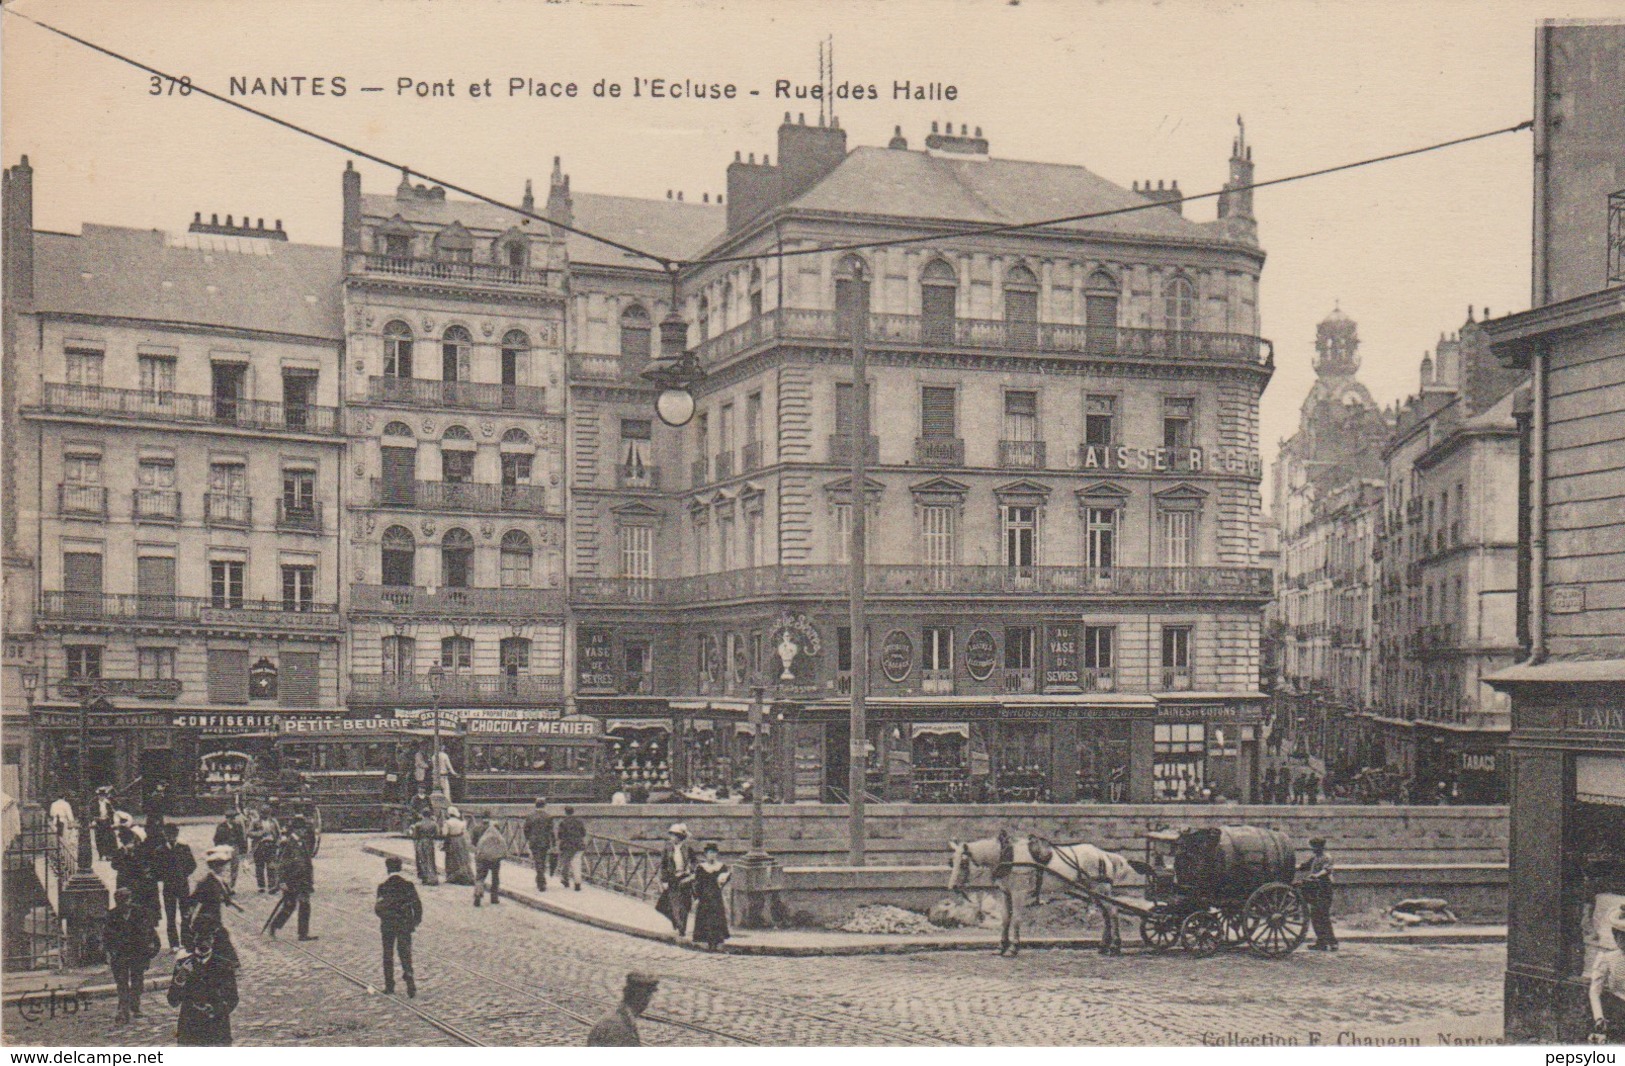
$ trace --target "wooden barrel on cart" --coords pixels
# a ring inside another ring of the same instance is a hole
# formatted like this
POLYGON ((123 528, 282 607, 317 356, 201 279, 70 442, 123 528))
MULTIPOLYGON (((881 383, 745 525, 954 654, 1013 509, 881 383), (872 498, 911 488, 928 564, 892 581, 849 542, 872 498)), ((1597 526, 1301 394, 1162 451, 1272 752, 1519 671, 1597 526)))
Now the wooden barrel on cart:
POLYGON ((1175 852, 1175 875, 1180 886, 1190 892, 1216 900, 1246 896, 1259 887, 1274 882, 1291 884, 1296 870, 1295 850, 1290 838, 1278 831, 1254 826, 1236 825, 1212 828, 1189 830, 1182 834, 1175 852))

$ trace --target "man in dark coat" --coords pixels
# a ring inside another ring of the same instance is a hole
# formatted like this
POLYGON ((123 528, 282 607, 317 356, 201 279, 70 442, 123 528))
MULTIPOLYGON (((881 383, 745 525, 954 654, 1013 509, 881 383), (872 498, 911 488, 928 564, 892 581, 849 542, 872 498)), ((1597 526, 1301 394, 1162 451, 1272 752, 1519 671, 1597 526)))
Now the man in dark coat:
POLYGON ((149 924, 155 928, 163 916, 163 912, 157 878, 149 862, 149 852, 140 847, 134 827, 119 827, 114 835, 118 845, 107 858, 115 873, 115 888, 128 888, 132 894, 134 906, 144 914, 149 924))
POLYGON ((668 841, 662 852, 659 877, 664 887, 658 909, 670 919, 679 939, 686 934, 689 915, 692 907, 695 858, 686 825, 677 822, 668 829, 668 841))
POLYGON ((103 860, 109 860, 118 846, 113 827, 113 820, 115 809, 111 794, 113 790, 108 786, 102 786, 97 789, 94 815, 92 824, 93 832, 93 840, 97 854, 103 860))
POLYGON ((300 824, 304 818, 296 815, 291 821, 289 832, 286 836, 279 863, 283 897, 279 902, 267 927, 272 939, 297 909, 298 916, 298 939, 303 942, 318 939, 309 934, 310 896, 314 891, 313 863, 300 824))
POLYGON ((1302 888, 1310 913, 1310 919, 1316 938, 1309 950, 1336 952, 1339 948, 1331 920, 1331 909, 1333 890, 1333 862, 1325 853, 1326 840, 1317 836, 1310 841, 1312 857, 1298 867, 1302 876, 1302 888))
POLYGON ((587 833, 584 822, 575 815, 574 807, 566 806, 557 827, 556 835, 558 848, 557 870, 562 886, 566 888, 573 886, 577 892, 581 889, 580 856, 585 847, 587 833))
POLYGON ((627 975, 621 1002, 615 1010, 594 1025, 588 1036, 587 1047, 631 1047, 642 1046, 635 1020, 646 1010, 658 985, 657 978, 638 972, 632 972, 627 975))
POLYGON ((540 797, 535 800, 535 810, 526 817, 523 827, 535 873, 535 880, 538 891, 546 892, 548 862, 553 846, 554 827, 551 815, 546 811, 546 798, 540 797))
POLYGON ((194 949, 178 958, 168 993, 168 1003, 179 1008, 176 1043, 180 1046, 229 1046, 232 1042, 230 1016, 238 1004, 237 972, 240 962, 223 927, 198 927, 194 949))
POLYGON ((225 873, 231 860, 231 848, 223 845, 211 848, 205 854, 206 872, 186 898, 183 906, 182 943, 189 948, 194 948, 199 931, 217 928, 223 924, 223 907, 228 904, 235 906, 231 901, 232 894, 225 882, 225 873))
POLYGON ((147 967, 160 950, 157 932, 135 904, 132 891, 128 888, 120 888, 114 893, 113 906, 108 912, 103 933, 103 947, 118 991, 117 1024, 124 1024, 132 1015, 141 1016, 141 999, 147 967))
POLYGON ((183 902, 190 894, 189 880, 197 865, 190 847, 179 841, 179 827, 171 823, 160 826, 155 834, 163 839, 153 850, 151 860, 153 871, 161 887, 168 945, 172 951, 182 944, 178 922, 183 902))
POLYGON ((392 856, 385 859, 387 878, 378 886, 375 908, 380 924, 385 994, 393 994, 395 989, 395 973, 394 958, 398 949, 402 974, 408 997, 415 997, 416 991, 412 944, 413 933, 422 920, 423 910, 417 887, 401 875, 403 860, 392 856))

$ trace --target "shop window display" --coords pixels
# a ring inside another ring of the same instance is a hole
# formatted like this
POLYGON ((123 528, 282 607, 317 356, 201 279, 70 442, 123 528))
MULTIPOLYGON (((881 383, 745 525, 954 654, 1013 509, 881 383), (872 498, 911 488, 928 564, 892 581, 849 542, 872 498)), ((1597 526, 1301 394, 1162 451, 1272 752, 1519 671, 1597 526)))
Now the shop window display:
POLYGON ((1092 803, 1121 803, 1127 801, 1131 743, 1129 722, 1104 722, 1085 728, 1079 737, 1077 783, 1077 802, 1092 803))
POLYGON ((1160 802, 1200 802, 1206 783, 1206 731, 1202 723, 1175 723, 1155 725, 1153 774, 1154 798, 1160 802))
POLYGON ((1567 970, 1573 976, 1589 976, 1597 953, 1611 944, 1610 922, 1625 903, 1625 757, 1604 755, 1575 757, 1574 795, 1564 845, 1564 900, 1567 970))
POLYGON ((1034 803, 1049 801, 1050 729, 1046 723, 1030 722, 998 723, 993 733, 993 760, 992 801, 999 802, 1034 803))
POLYGON ((918 724, 913 726, 912 763, 912 798, 915 803, 970 803, 974 798, 970 780, 970 729, 964 724, 918 724))
POLYGON ((623 726, 612 730, 610 737, 609 767, 617 777, 619 786, 635 802, 647 801, 652 793, 671 789, 670 732, 663 727, 636 728, 623 726))

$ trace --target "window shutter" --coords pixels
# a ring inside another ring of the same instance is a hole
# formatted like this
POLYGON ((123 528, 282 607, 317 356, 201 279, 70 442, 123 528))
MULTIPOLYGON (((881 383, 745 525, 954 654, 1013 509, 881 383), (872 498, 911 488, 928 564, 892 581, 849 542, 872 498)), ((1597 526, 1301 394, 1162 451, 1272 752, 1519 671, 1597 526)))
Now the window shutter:
POLYGON ((922 437, 955 437, 955 389, 948 387, 924 387, 921 396, 922 437))
POLYGON ((94 553, 63 553, 63 567, 65 604, 70 614, 87 617, 98 617, 102 611, 102 555, 94 553))
POLYGON ((320 691, 319 668, 320 655, 314 652, 280 652, 279 657, 279 693, 281 705, 291 707, 312 707, 319 705, 320 691))
POLYGON ((234 704, 245 704, 249 702, 249 653, 245 650, 210 649, 208 653, 207 672, 208 699, 212 702, 234 704))

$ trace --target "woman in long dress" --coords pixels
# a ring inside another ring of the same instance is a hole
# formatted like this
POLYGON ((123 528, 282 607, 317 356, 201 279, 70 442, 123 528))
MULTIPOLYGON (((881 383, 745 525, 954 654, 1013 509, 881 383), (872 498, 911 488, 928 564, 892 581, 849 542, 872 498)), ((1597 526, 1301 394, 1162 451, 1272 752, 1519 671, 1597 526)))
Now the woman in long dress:
POLYGON ((435 842, 438 832, 432 809, 425 808, 419 820, 412 825, 411 832, 414 843, 414 851, 418 878, 421 884, 430 886, 439 884, 439 875, 435 853, 435 842))
POLYGON ((708 842, 703 849, 703 858, 694 871, 695 914, 693 930, 693 942, 706 945, 712 951, 717 950, 730 934, 722 889, 732 875, 730 869, 720 861, 718 844, 708 842))
POLYGON ((458 808, 448 807, 444 827, 444 850, 446 858, 445 880, 447 884, 469 886, 474 885, 474 873, 471 850, 468 842, 467 825, 461 818, 458 808))

